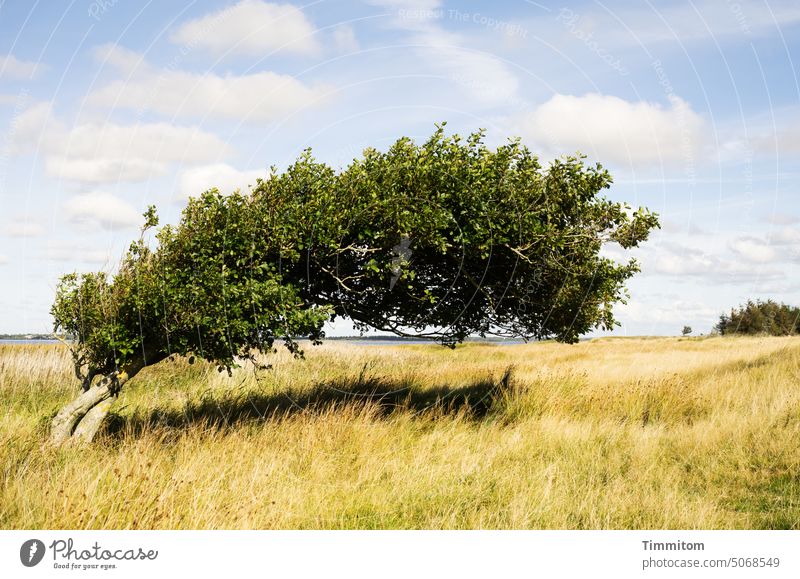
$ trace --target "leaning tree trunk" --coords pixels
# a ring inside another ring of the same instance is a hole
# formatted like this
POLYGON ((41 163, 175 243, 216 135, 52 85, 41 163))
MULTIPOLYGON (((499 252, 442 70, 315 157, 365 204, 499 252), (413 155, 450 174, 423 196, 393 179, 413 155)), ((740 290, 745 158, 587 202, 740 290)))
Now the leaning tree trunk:
POLYGON ((106 375, 95 385, 91 386, 74 400, 63 407, 54 418, 51 425, 50 442, 55 445, 62 445, 69 442, 90 442, 95 436, 116 400, 122 386, 144 367, 144 363, 137 361, 124 370, 106 375))

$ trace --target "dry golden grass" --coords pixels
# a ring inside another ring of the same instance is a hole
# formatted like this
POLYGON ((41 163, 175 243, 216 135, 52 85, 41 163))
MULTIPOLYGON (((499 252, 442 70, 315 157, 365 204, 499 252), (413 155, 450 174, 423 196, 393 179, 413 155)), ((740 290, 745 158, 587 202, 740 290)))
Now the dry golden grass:
POLYGON ((107 432, 89 448, 50 449, 43 446, 49 417, 77 391, 67 355, 60 346, 0 346, 0 467, 0 528, 786 528, 800 528, 800 338, 661 339, 602 339, 571 346, 548 343, 519 346, 465 345, 453 351, 434 346, 358 346, 335 343, 308 349, 305 362, 279 353, 269 373, 242 367, 231 379, 202 364, 190 366, 181 360, 148 368, 125 388, 107 432), (498 393, 494 388, 509 365, 516 367, 511 390, 498 393))

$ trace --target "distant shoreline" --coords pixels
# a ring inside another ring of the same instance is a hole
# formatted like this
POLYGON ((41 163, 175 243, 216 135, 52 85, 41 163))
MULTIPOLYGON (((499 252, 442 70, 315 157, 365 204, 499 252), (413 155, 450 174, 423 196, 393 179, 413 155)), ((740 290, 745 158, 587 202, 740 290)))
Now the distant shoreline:
MULTIPOLYGON (((327 336, 322 340, 327 341, 388 341, 407 342, 411 341, 416 342, 436 342, 436 340, 422 337, 385 335, 378 335, 360 336, 357 335, 353 336, 327 336)), ((42 341, 55 342, 60 341, 52 334, 32 334, 0 334, 0 341, 42 341)), ((463 341, 492 342, 525 341, 517 338, 511 338, 489 337, 485 338, 475 337, 468 337, 463 341)), ((298 337, 297 340, 303 340, 308 339, 305 337, 298 337)))
POLYGON ((11 334, 0 334, 0 341, 49 341, 56 342, 58 341, 54 334, 50 333, 15 333, 11 334))
MULTIPOLYGON (((418 338, 378 337, 332 337, 323 339, 323 343, 334 342, 344 343, 356 345, 413 345, 440 344, 434 340, 418 338)), ((0 337, 0 344, 25 344, 29 345, 44 344, 55 344, 62 343, 58 340, 53 338, 14 338, 0 337)), ((519 339, 491 339, 469 338, 464 343, 492 344, 501 345, 517 345, 527 343, 523 340, 519 339)), ((298 338, 298 341, 303 342, 308 340, 305 338, 298 338)))
POLYGON ((5 338, 0 338, 0 344, 27 344, 31 345, 38 344, 56 344, 60 343, 59 340, 53 339, 43 338, 27 339, 5 338))
MULTIPOLYGON (((323 343, 332 342, 350 343, 360 345, 411 345, 440 344, 438 340, 415 337, 390 336, 332 336, 323 338, 323 343)), ((55 344, 62 342, 51 334, 0 334, 0 344, 55 344)), ((553 340, 539 340, 531 339, 526 341, 520 338, 478 337, 468 337, 462 343, 506 345, 520 345, 529 343, 548 342, 553 340)), ((581 337, 578 341, 583 342, 601 339, 624 339, 628 338, 641 339, 652 339, 674 337, 681 336, 597 336, 595 337, 581 337)), ((308 337, 299 337, 295 340, 302 342, 308 341, 308 337)), ((701 335, 687 337, 696 339, 706 337, 701 335)))

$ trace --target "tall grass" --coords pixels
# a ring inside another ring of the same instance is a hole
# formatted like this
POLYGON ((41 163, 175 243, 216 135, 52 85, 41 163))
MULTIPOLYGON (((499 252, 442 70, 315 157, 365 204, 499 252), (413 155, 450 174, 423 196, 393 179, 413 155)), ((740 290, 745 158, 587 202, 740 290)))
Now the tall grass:
POLYGON ((800 528, 800 338, 715 338, 711 339, 603 339, 571 346, 547 343, 518 346, 464 345, 453 351, 434 346, 358 346, 333 343, 306 349, 306 361, 277 354, 270 372, 243 367, 229 377, 206 365, 177 360, 146 369, 126 387, 104 434, 90 447, 54 449, 43 446, 49 417, 78 391, 67 355, 60 346, 0 346, 0 528, 800 528), (513 365, 513 381, 504 388, 501 377, 513 365))

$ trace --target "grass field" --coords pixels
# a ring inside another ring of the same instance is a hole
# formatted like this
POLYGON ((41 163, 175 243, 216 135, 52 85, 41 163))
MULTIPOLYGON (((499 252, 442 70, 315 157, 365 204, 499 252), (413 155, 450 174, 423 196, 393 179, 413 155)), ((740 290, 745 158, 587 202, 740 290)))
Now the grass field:
POLYGON ((236 370, 232 378, 200 363, 168 362, 146 369, 125 388, 106 431, 91 447, 54 449, 43 446, 49 417, 78 391, 67 354, 61 346, 0 346, 0 528, 160 528, 605 528, 800 528, 800 338, 600 339, 572 346, 550 343, 516 346, 464 345, 453 351, 434 346, 358 346, 335 343, 308 349, 305 361, 278 354, 272 371, 236 370), (497 387, 510 364, 515 368, 508 388, 497 387))

